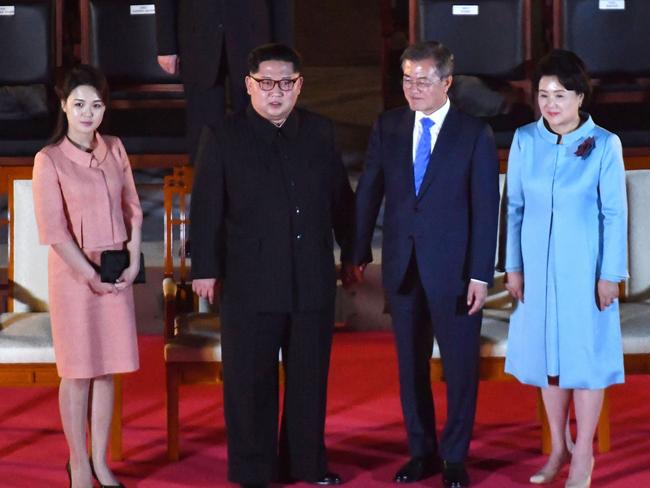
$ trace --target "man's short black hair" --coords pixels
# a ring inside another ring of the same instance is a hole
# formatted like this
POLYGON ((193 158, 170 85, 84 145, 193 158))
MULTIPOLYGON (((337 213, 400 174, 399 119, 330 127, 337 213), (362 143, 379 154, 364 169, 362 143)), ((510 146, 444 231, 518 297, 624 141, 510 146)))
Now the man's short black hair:
POLYGON ((561 85, 567 90, 574 91, 578 94, 583 94, 585 104, 589 101, 592 90, 591 82, 586 70, 584 62, 574 53, 568 50, 556 49, 550 52, 541 59, 538 64, 533 78, 534 88, 536 91, 539 87, 540 79, 545 76, 556 76, 561 85))
POLYGON ((258 73, 260 64, 265 61, 280 61, 292 63, 294 72, 298 73, 301 71, 302 63, 300 54, 292 48, 283 44, 273 43, 258 46, 248 54, 248 61, 249 73, 258 73))

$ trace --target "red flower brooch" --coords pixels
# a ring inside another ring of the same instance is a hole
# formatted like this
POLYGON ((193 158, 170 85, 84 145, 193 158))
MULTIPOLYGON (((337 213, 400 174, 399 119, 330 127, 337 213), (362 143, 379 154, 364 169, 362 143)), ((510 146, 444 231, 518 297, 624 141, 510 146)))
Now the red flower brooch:
POLYGON ((595 140, 593 136, 586 139, 579 145, 574 154, 582 158, 583 160, 587 158, 591 152, 595 147, 595 140))

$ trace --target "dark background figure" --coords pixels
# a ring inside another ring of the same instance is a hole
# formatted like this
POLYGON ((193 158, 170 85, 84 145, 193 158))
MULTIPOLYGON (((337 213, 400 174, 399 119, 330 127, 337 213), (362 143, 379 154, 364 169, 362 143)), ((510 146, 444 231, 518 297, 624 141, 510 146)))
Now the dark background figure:
POLYGON ((220 293, 225 412, 228 447, 228 479, 244 486, 265 486, 279 476, 327 485, 340 484, 340 476, 328 472, 324 440, 328 369, 333 331, 336 273, 333 252, 333 230, 341 249, 342 261, 350 259, 354 197, 334 139, 334 124, 321 116, 294 107, 301 89, 300 59, 295 51, 283 45, 271 44, 256 48, 250 55, 246 86, 252 102, 246 110, 227 117, 220 131, 204 128, 197 157, 191 207, 192 275, 194 292, 212 302, 216 293, 220 293), (278 463, 278 355, 281 350, 286 382, 278 463))
POLYGON ((381 115, 375 125, 369 142, 365 169, 357 187, 356 218, 357 235, 353 262, 358 265, 355 276, 360 281, 363 266, 373 258, 367 254, 380 204, 385 196, 383 248, 383 285, 387 292, 397 344, 401 399, 411 458, 396 474, 395 482, 406 483, 421 480, 442 470, 444 486, 457 488, 469 485, 469 478, 464 465, 471 437, 476 407, 481 310, 493 279, 499 193, 497 153, 492 133, 486 124, 451 107, 447 95, 452 82, 453 56, 441 43, 430 41, 411 46, 402 54, 403 90, 409 106, 388 111, 381 115), (429 368, 434 335, 438 342, 447 384, 448 416, 440 444, 437 440, 429 368))
POLYGON ((226 96, 227 92, 233 109, 237 111, 246 107, 247 99, 243 80, 247 73, 246 56, 255 46, 272 41, 293 45, 293 0, 240 0, 236 1, 218 0, 156 0, 156 11, 159 63, 164 70, 172 74, 179 71, 184 85, 187 103, 188 137, 190 160, 194 161, 201 128, 206 124, 213 128, 219 127, 227 108, 226 96))

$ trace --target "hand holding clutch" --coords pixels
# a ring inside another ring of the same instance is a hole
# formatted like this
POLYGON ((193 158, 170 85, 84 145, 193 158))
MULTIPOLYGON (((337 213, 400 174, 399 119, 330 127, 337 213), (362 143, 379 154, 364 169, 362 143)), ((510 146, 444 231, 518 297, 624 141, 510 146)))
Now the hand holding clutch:
POLYGON ((131 279, 132 269, 130 272, 130 256, 128 251, 124 250, 109 250, 101 252, 100 263, 100 269, 101 281, 105 283, 114 283, 122 282, 127 284, 134 283, 145 283, 144 255, 140 253, 139 265, 138 270, 134 277, 131 279))

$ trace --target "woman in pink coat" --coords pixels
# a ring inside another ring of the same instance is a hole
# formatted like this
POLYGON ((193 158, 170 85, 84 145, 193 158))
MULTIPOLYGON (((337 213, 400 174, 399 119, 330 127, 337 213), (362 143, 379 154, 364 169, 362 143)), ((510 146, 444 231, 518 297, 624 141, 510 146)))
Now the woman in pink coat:
POLYGON ((138 357, 132 284, 139 270, 142 214, 128 158, 120 139, 97 133, 106 109, 108 89, 104 76, 92 67, 83 65, 70 70, 60 91, 61 107, 58 126, 51 143, 36 154, 33 173, 33 188, 36 216, 41 244, 49 245, 48 278, 50 312, 57 368, 60 376, 59 403, 63 428, 70 452, 67 468, 71 488, 87 488, 92 486, 92 475, 105 487, 121 487, 106 464, 106 454, 113 403, 113 374, 135 371, 138 367, 138 357), (101 282, 98 270, 101 251, 127 249, 131 262, 114 284, 101 282), (88 457, 86 423, 89 410, 92 439, 92 460, 88 457))

